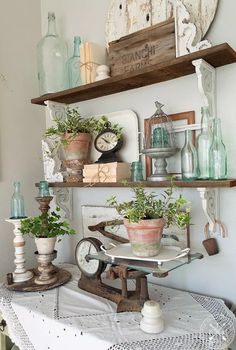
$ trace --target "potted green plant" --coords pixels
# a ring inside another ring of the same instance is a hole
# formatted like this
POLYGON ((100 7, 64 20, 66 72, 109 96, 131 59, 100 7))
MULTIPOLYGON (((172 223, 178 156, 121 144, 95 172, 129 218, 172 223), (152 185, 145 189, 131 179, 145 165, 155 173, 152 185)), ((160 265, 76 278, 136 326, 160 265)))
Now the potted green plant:
POLYGON ((164 226, 168 226, 171 224, 175 224, 179 227, 184 228, 190 223, 190 208, 185 206, 189 203, 188 201, 180 195, 177 199, 172 198, 173 191, 172 187, 164 191, 164 193, 157 195, 152 192, 148 194, 141 185, 132 187, 135 196, 131 201, 118 203, 116 197, 112 196, 108 201, 109 204, 116 207, 117 212, 124 217, 124 224, 127 230, 133 253, 137 256, 146 257, 154 256, 158 254, 160 249, 160 243, 162 236, 164 226))
POLYGON ((45 136, 52 139, 56 142, 56 146, 61 144, 65 152, 65 156, 66 160, 77 160, 84 161, 88 159, 89 146, 92 138, 92 134, 96 129, 96 121, 94 117, 86 118, 81 117, 78 108, 73 108, 67 107, 66 110, 65 118, 55 117, 53 126, 48 128, 45 133, 45 136))
POLYGON ((59 236, 66 235, 64 234, 73 235, 76 233, 74 229, 71 229, 68 222, 62 221, 59 213, 60 209, 56 207, 56 211, 52 211, 51 213, 42 213, 41 215, 24 219, 21 220, 21 226, 20 231, 24 234, 28 234, 34 237, 37 248, 39 254, 50 254, 53 252, 58 235, 59 236))
MULTIPOLYGON (((88 156, 89 148, 92 137, 92 135, 96 135, 101 132, 105 129, 108 122, 108 118, 106 116, 102 116, 98 119, 94 117, 83 118, 80 114, 78 108, 73 108, 67 107, 66 110, 65 118, 55 117, 53 126, 48 128, 45 133, 45 136, 50 138, 54 140, 57 146, 62 145, 65 153, 65 159, 69 161, 74 160, 84 161, 88 160, 88 156)), ((118 124, 114 124, 112 127, 116 134, 118 139, 121 137, 121 132, 122 128, 118 124)))

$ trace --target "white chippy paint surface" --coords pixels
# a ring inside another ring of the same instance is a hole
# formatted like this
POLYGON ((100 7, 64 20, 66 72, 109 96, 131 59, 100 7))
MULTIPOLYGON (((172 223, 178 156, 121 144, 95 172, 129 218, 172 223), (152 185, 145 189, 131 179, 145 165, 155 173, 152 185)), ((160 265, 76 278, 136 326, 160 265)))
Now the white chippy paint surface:
MULTIPOLYGON (((159 23, 173 16, 175 0, 111 0, 106 25, 106 37, 107 43, 118 39, 123 36, 157 23, 159 23)), ((214 18, 217 8, 218 0, 181 0, 190 14, 190 21, 196 25, 197 29, 197 34, 195 39, 195 43, 201 40, 207 32, 214 18)))

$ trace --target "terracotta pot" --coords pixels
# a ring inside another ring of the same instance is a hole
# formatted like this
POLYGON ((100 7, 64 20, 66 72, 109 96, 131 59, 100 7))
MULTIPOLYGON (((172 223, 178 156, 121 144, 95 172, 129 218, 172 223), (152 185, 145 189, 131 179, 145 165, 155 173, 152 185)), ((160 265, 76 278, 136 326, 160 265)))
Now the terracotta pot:
POLYGON ((54 250, 57 238, 58 237, 40 238, 35 237, 35 243, 37 248, 38 254, 52 254, 54 250))
POLYGON ((62 140, 66 140, 66 144, 64 145, 63 146, 65 154, 65 159, 68 160, 87 160, 88 158, 89 148, 92 137, 91 134, 87 133, 79 133, 76 135, 74 135, 70 133, 65 133, 62 139, 62 140))
POLYGON ((127 230, 129 239, 130 241, 132 250, 134 255, 141 257, 149 257, 154 256, 158 254, 160 250, 160 242, 162 237, 163 229, 165 225, 166 221, 162 218, 159 219, 141 220, 137 223, 129 222, 129 219, 124 219, 124 224, 127 230))

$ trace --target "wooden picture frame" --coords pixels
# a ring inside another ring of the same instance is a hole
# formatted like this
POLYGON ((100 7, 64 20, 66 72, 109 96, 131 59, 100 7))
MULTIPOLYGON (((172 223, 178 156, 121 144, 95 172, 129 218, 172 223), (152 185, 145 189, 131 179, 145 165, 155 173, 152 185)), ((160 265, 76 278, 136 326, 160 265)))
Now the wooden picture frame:
MULTIPOLYGON (((181 128, 177 127, 175 132, 183 132, 185 129, 184 125, 196 124, 195 123, 195 111, 189 111, 185 112, 178 113, 172 114, 167 116, 172 120, 174 129, 175 129, 175 125, 173 124, 177 124, 182 121, 183 123, 181 128)), ((146 156, 145 155, 146 171, 146 175, 147 177, 151 175, 152 173, 152 160, 150 157, 146 156)), ((146 138, 151 132, 149 122, 150 118, 146 118, 145 120, 144 118, 144 137, 146 140, 146 138)), ((157 118, 154 118, 154 123, 158 124, 159 120, 158 116, 157 118)), ((193 142, 195 145, 195 131, 193 131, 193 142)))

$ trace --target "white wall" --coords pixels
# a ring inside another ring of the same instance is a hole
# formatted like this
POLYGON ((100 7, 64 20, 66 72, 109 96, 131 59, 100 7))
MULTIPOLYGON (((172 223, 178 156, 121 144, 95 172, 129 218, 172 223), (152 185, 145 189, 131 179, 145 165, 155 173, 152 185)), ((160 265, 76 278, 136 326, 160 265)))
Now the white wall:
MULTIPOLYGON (((40 139, 45 123, 43 111, 30 104, 30 99, 38 95, 36 68, 35 46, 40 37, 40 23, 41 19, 40 2, 23 0, 19 1, 8 0, 1 2, 0 21, 0 230, 1 234, 0 247, 0 279, 5 278, 5 273, 13 271, 14 248, 12 243, 13 237, 12 226, 3 220, 10 217, 10 199, 13 192, 13 183, 15 179, 21 181, 23 194, 25 198, 26 214, 31 215, 35 214, 37 205, 34 199, 36 192, 34 183, 42 178, 42 167, 40 159, 41 154, 40 147, 40 139)), ((34 259, 32 242, 31 238, 26 246, 28 265, 32 266, 34 259)))
MULTIPOLYGON (((234 277, 236 261, 236 234, 235 197, 236 189, 221 189, 221 219, 228 227, 228 238, 218 240, 220 248, 220 254, 209 258, 205 253, 201 242, 204 238, 203 231, 206 220, 201 209, 199 197, 195 189, 190 190, 183 190, 183 194, 192 202, 192 221, 191 234, 192 248, 205 254, 205 258, 177 270, 164 279, 156 281, 157 283, 225 298, 236 304, 236 281, 234 277)), ((165 104, 165 112, 170 113, 175 113, 183 111, 196 110, 198 123, 200 119, 201 100, 197 89, 197 83, 195 74, 171 81, 96 99, 91 101, 80 103, 81 112, 85 115, 104 113, 125 109, 133 109, 139 115, 141 128, 143 118, 150 116, 154 111, 154 103, 157 99, 165 104)), ((85 39, 103 44, 106 12, 109 4, 109 0, 100 1, 88 0, 41 0, 42 8, 42 28, 45 33, 47 12, 51 10, 55 10, 58 23, 59 31, 69 44, 71 53, 71 45, 74 35, 80 35, 85 39)), ((217 69, 217 102, 218 114, 222 119, 223 133, 229 156, 229 176, 236 177, 236 163, 234 159, 236 142, 235 135, 236 120, 235 115, 235 109, 236 91, 235 87, 236 77, 236 65, 234 64, 217 69)), ((236 49, 235 22, 236 1, 232 0, 219 1, 218 13, 207 37, 215 44, 227 41, 236 49)), ((104 205, 107 197, 113 193, 118 195, 121 200, 128 197, 127 189, 78 189, 74 191, 74 224, 81 235, 81 204, 99 204, 104 205)), ((79 237, 76 238, 71 246, 70 256, 66 254, 65 259, 71 260, 74 255, 74 249, 79 237)))

